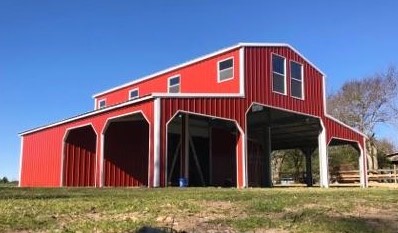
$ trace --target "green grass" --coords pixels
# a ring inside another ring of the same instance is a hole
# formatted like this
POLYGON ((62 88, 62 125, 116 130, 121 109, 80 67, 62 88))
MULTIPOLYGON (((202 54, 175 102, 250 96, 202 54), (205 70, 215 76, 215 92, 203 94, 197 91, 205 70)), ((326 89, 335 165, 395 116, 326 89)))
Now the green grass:
POLYGON ((145 226, 168 230, 173 229, 177 231, 198 232, 209 230, 243 232, 270 229, 276 229, 288 232, 398 232, 398 189, 376 188, 363 189, 357 188, 333 188, 329 189, 305 188, 244 189, 192 188, 182 189, 176 188, 154 189, 104 189, 84 188, 36 189, 9 187, 0 187, 0 232, 20 231, 39 232, 43 231, 56 232, 133 232, 145 226))

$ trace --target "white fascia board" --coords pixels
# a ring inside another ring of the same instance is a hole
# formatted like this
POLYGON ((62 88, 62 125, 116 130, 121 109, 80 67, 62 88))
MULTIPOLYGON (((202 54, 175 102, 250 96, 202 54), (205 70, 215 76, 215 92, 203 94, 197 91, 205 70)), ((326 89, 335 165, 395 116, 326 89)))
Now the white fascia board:
POLYGON ((85 114, 80 115, 63 120, 55 123, 36 128, 19 133, 19 136, 23 136, 32 133, 45 129, 49 128, 63 124, 77 120, 98 114, 109 111, 119 108, 148 100, 154 98, 151 96, 147 96, 142 98, 136 99, 112 106, 92 111, 85 114))
POLYGON ((246 97, 242 94, 238 93, 153 93, 152 95, 154 98, 159 97, 179 98, 211 98, 215 97, 234 98, 239 98, 246 97))

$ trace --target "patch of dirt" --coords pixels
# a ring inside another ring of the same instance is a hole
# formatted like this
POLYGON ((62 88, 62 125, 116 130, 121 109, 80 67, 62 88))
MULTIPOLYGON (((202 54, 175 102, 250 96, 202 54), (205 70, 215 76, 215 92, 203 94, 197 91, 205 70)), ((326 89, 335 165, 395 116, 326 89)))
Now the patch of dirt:
POLYGON ((353 211, 354 214, 357 213, 357 215, 352 215, 353 217, 357 217, 363 219, 371 226, 375 229, 382 229, 388 226, 388 228, 392 230, 394 232, 398 232, 398 211, 395 209, 387 209, 385 208, 383 209, 365 206, 360 206, 356 207, 356 211, 353 211))
POLYGON ((213 202, 204 202, 197 203, 204 209, 201 212, 193 214, 189 214, 185 216, 159 216, 156 220, 160 226, 165 227, 171 228, 179 232, 195 232, 202 233, 200 232, 214 233, 219 232, 232 233, 236 231, 222 222, 215 220, 220 220, 240 217, 241 218, 245 216, 245 213, 237 211, 233 204, 229 202, 213 202))

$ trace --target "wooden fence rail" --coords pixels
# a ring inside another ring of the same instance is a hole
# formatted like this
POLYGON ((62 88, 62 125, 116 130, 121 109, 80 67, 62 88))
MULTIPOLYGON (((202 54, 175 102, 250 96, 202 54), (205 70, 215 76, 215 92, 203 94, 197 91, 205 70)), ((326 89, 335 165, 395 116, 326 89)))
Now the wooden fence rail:
MULTIPOLYGON (((387 169, 369 170, 368 173, 368 180, 371 181, 383 183, 393 183, 397 184, 398 180, 397 168, 394 165, 394 169, 387 169)), ((331 181, 333 182, 337 181, 339 183, 351 183, 360 182, 359 170, 348 170, 344 171, 340 171, 336 172, 333 174, 331 174, 331 181)))

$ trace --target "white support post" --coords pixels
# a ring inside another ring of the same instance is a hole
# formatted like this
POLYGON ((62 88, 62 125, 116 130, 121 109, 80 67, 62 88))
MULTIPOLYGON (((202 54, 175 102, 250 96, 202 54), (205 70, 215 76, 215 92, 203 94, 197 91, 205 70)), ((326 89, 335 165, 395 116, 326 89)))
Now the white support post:
POLYGON ((327 148, 326 137, 326 131, 324 126, 323 125, 322 121, 321 120, 322 130, 318 137, 319 158, 320 168, 320 179, 319 184, 320 182, 320 187, 327 188, 329 187, 329 183, 328 160, 327 148))
POLYGON ((24 136, 21 136, 20 139, 21 139, 20 150, 19 167, 19 178, 18 187, 21 187, 22 174, 23 158, 23 151, 24 145, 23 147, 24 141, 24 136))
POLYGON ((209 126, 208 134, 209 140, 209 184, 212 185, 213 183, 213 165, 212 158, 213 160, 212 155, 212 128, 213 127, 209 126))
POLYGON ((185 161, 184 167, 185 165, 184 172, 184 176, 188 181, 189 179, 189 152, 190 146, 189 139, 190 135, 189 130, 189 116, 187 113, 184 118, 184 129, 185 127, 184 136, 184 156, 185 154, 184 163, 185 161))
POLYGON ((366 159, 365 150, 360 147, 360 152, 359 161, 359 168, 360 184, 362 188, 363 188, 367 187, 366 176, 366 172, 367 174, 365 166, 364 159, 366 159))
POLYGON ((160 98, 156 98, 154 101, 154 151, 153 172, 153 187, 159 187, 160 185, 160 130, 161 112, 161 107, 160 98))

